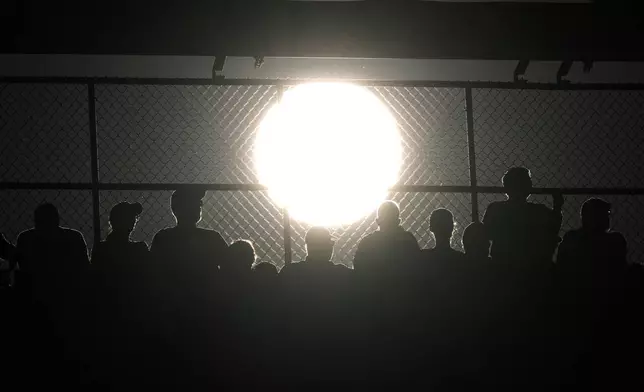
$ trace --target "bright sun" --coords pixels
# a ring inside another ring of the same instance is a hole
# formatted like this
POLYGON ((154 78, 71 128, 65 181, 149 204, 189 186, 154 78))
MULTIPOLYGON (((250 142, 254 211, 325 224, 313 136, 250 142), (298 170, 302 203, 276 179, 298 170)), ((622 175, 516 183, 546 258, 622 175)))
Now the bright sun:
POLYGON ((281 103, 270 109, 260 125, 254 148, 256 169, 261 183, 267 186, 270 196, 279 206, 287 209, 292 218, 314 225, 334 226, 351 223, 372 212, 387 197, 388 188, 396 183, 401 162, 401 143, 395 120, 385 105, 367 88, 345 83, 307 83, 291 88, 284 93, 281 103))

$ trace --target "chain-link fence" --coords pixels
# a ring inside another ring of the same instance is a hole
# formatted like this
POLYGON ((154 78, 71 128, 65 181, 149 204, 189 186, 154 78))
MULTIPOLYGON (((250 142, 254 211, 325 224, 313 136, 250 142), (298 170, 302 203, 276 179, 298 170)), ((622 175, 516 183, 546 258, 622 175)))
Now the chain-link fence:
MULTIPOLYGON (((13 242, 19 232, 32 226, 33 208, 47 200, 59 206, 63 224, 81 230, 90 246, 110 229, 107 220, 110 208, 122 200, 142 202, 144 210, 132 238, 150 243, 158 230, 175 224, 168 201, 175 186, 198 184, 208 187, 201 225, 219 230, 229 243, 241 237, 254 241, 259 259, 281 266, 285 260, 305 258, 303 238, 308 225, 286 218, 258 183, 252 152, 256 130, 267 109, 278 101, 280 89, 289 87, 270 81, 230 81, 202 84, 177 80, 158 81, 105 79, 5 80, 0 84, 0 171, 0 230, 13 242)), ((555 188, 567 195, 562 233, 579 225, 579 208, 588 195, 610 194, 604 198, 613 203, 614 228, 624 233, 629 241, 631 262, 644 259, 643 228, 638 218, 644 212, 642 184, 644 168, 641 151, 644 146, 644 86, 597 85, 567 86, 490 83, 428 83, 413 85, 372 82, 368 88, 386 104, 397 121, 403 144, 403 163, 399 183, 389 196, 401 205, 402 225, 416 235, 422 247, 433 246, 428 220, 431 211, 442 206, 453 211, 457 225, 452 245, 460 249, 462 232, 474 216, 481 216, 490 202, 504 197, 499 182, 507 167, 521 165, 532 169, 536 187, 555 188)), ((373 215, 333 231, 336 238, 335 261, 349 264, 359 239, 376 228, 373 215)), ((549 196, 536 193, 532 200, 552 205, 549 196)), ((547 193, 554 189, 538 189, 537 193, 547 193)))

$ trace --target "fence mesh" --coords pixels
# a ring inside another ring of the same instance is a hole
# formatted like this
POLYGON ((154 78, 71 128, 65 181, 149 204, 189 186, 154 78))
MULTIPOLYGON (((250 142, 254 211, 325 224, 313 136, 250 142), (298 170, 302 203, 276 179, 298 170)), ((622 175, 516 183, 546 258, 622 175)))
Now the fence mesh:
POLYGON ((641 157, 644 143, 644 91, 562 91, 474 89, 473 100, 477 177, 479 185, 500 185, 500 179, 507 168, 513 166, 525 166, 532 170, 536 187, 639 187, 644 181, 644 161, 641 157))
POLYGON ((0 84, 0 169, 2 181, 21 182, 51 182, 55 183, 86 182, 91 180, 91 158, 87 87, 83 85, 65 84, 0 84))
POLYGON ((265 110, 276 101, 276 88, 271 86, 213 86, 99 85, 96 89, 97 134, 100 166, 100 181, 105 182, 146 183, 257 183, 253 162, 252 147, 255 132, 265 110))
POLYGON ((437 88, 375 87, 370 89, 387 105, 397 121, 403 144, 403 163, 399 181, 401 184, 418 185, 469 185, 469 169, 466 124, 465 94, 463 89, 437 88))
MULTIPOLYGON (((277 101, 277 86, 192 86, 177 85, 97 84, 96 89, 96 108, 99 179, 101 183, 180 183, 257 184, 252 152, 255 131, 267 109, 277 101)), ((536 186, 552 187, 599 188, 640 187, 644 179, 644 160, 640 159, 644 140, 644 91, 594 91, 474 88, 473 93, 473 115, 478 185, 498 186, 506 169, 517 164, 531 168, 536 186)), ((44 200, 54 202, 60 209, 63 224, 81 230, 91 248, 92 242, 91 154, 87 86, 83 84, 0 83, 0 169, 3 182, 85 183, 88 190, 0 190, 0 229, 13 241, 19 232, 32 226, 33 209, 44 200)), ((397 120, 402 140, 404 157, 399 184, 411 185, 470 185, 464 88, 369 87, 388 107, 397 120)), ((220 231, 228 242, 244 237, 254 241, 260 260, 283 265, 284 243, 281 213, 264 192, 252 191, 207 192, 202 225, 220 231)), ((452 193, 393 193, 389 196, 401 204, 403 226, 416 235, 422 247, 434 244, 428 228, 429 213, 435 208, 446 207, 454 213, 457 223, 453 244, 459 249, 461 232, 471 220, 470 194, 452 193)), ((100 192, 101 235, 107 235, 109 209, 120 200, 140 201, 145 209, 133 238, 150 243, 155 232, 174 223, 169 207, 170 191, 104 191, 100 192)), ((613 205, 613 228, 624 233, 629 241, 631 261, 641 261, 644 256, 644 228, 637 217, 644 211, 643 196, 605 196, 613 205)), ((350 264, 359 239, 377 228, 371 215, 351 225, 334 229, 336 238, 335 261, 350 264)), ((562 232, 578 225, 578 213, 585 196, 566 196, 562 232)), ((303 260, 305 224, 292 221, 293 260, 303 260)), ((499 194, 481 194, 478 202, 482 215, 490 201, 504 198, 499 194)), ((533 196, 533 200, 551 205, 549 196, 533 196)))

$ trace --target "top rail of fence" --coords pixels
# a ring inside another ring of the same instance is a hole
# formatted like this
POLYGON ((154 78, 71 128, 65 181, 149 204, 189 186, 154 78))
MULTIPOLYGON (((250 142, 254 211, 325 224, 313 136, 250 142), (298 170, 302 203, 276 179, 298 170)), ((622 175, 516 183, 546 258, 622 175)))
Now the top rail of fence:
POLYGON ((12 77, 0 76, 0 83, 37 83, 60 84, 100 84, 123 85, 197 85, 220 86, 236 85, 241 86, 277 86, 292 85, 309 81, 329 81, 333 80, 347 82, 367 86, 400 87, 468 88, 494 89, 547 90, 644 90, 644 83, 572 83, 568 82, 560 83, 508 82, 468 81, 394 80, 365 80, 343 79, 235 79, 217 78, 213 79, 173 78, 128 78, 106 77, 12 77))
MULTIPOLYGON (((149 191, 166 191, 180 189, 190 189, 197 188, 212 191, 266 191, 267 187, 260 184, 225 184, 203 183, 98 183, 97 188, 102 191, 128 190, 149 191)), ((502 194, 506 192, 505 188, 498 186, 470 186, 448 185, 408 185, 400 184, 390 188, 391 192, 441 193, 491 193, 502 194)), ((644 188, 627 188, 621 187, 605 188, 591 187, 585 188, 563 187, 536 187, 531 190, 531 194, 547 194, 560 193, 566 195, 644 195, 644 188)), ((93 183, 52 183, 4 182, 0 181, 0 190, 85 190, 92 190, 93 183)))

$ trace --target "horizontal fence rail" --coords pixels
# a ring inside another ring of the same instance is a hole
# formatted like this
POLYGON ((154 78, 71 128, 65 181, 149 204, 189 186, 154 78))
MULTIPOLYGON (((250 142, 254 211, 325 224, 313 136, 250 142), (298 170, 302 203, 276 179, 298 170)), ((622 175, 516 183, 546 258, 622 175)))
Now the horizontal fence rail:
MULTIPOLYGON (((279 265, 304 258, 303 236, 309 225, 295 221, 271 201, 265 186, 257 183, 251 151, 255 131, 265 109, 279 100, 282 91, 305 80, 235 79, 156 79, 146 78, 0 77, 0 129, 4 138, 0 153, 0 196, 2 219, 0 229, 15 239, 17 232, 30 226, 30 213, 37 204, 47 200, 58 204, 67 225, 81 229, 90 246, 107 233, 109 208, 120 200, 144 200, 144 213, 134 239, 150 241, 157 230, 175 223, 168 206, 171 190, 196 187, 208 191, 204 204, 204 224, 221 231, 228 241, 246 237, 256 242, 259 258, 279 265)), ((469 222, 481 219, 489 202, 504 200, 504 189, 499 185, 504 169, 519 165, 532 169, 535 180, 532 199, 550 206, 552 193, 566 195, 563 231, 578 226, 579 207, 587 197, 600 196, 614 204, 616 229, 625 232, 631 245, 630 258, 638 262, 644 259, 644 225, 636 218, 644 214, 644 168, 638 159, 644 146, 644 84, 600 84, 499 82, 343 80, 367 87, 386 104, 397 119, 406 151, 399 185, 390 188, 390 198, 400 203, 403 225, 417 235, 422 247, 432 243, 427 217, 433 208, 446 207, 453 210, 457 224, 454 245, 460 249, 460 235, 469 222)), ((350 263, 354 247, 363 235, 376 228, 372 215, 353 224, 333 229, 336 239, 335 261, 350 263)))
POLYGON ((243 78, 239 79, 217 78, 212 79, 194 78, 132 78, 110 77, 0 77, 0 83, 38 83, 61 84, 148 85, 185 86, 288 86, 305 82, 318 81, 322 82, 331 81, 338 81, 367 86, 392 87, 414 87, 492 89, 533 90, 578 91, 640 91, 644 90, 644 84, 640 83, 574 83, 570 82, 556 83, 545 83, 501 81, 479 81, 405 80, 341 79, 324 78, 314 79, 261 79, 243 78))
MULTIPOLYGON (((202 189, 208 191, 267 191, 268 189, 265 185, 257 184, 211 184, 159 183, 155 184, 149 183, 145 184, 139 183, 102 183, 98 185, 98 190, 173 191, 179 189, 202 189)), ((481 193, 505 194, 505 188, 494 186, 479 186, 475 187, 467 186, 432 185, 398 185, 390 188, 390 192, 449 193, 470 193, 474 192, 481 193)), ((532 194, 550 195, 554 194, 571 195, 644 195, 644 188, 542 188, 536 187, 531 190, 532 194)), ((20 183, 15 182, 9 183, 0 182, 0 189, 31 190, 45 189, 54 190, 58 189, 65 190, 92 190, 94 186, 90 183, 30 183, 26 182, 20 183)))

